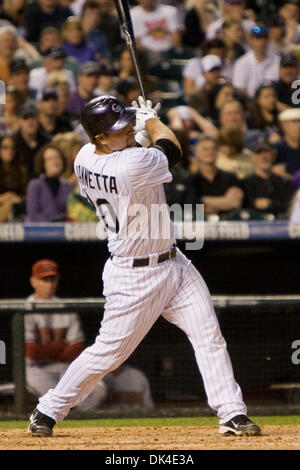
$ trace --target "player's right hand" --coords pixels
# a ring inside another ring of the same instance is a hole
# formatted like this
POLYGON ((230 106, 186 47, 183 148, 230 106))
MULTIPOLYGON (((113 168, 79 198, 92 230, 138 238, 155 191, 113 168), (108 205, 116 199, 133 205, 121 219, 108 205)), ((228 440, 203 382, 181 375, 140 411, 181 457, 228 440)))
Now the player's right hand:
POLYGON ((134 127, 135 131, 137 132, 145 129, 145 124, 148 119, 154 118, 158 118, 158 113, 161 107, 161 103, 157 103, 154 108, 151 100, 144 100, 143 96, 138 96, 138 101, 132 101, 132 107, 136 109, 136 123, 134 127))

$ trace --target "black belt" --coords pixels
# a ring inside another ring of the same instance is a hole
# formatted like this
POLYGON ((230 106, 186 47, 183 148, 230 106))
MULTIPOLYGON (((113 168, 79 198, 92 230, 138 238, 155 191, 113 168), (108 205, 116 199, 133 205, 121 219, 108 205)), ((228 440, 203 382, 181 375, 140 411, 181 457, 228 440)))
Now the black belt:
MULTIPOLYGON (((174 245, 171 250, 167 252, 160 255, 159 256, 157 262, 158 263, 173 259, 176 255, 176 248, 174 245)), ((148 266, 150 262, 150 258, 137 258, 133 260, 133 267, 139 267, 148 266)))
MULTIPOLYGON (((173 259, 176 255, 176 248, 174 245, 171 250, 167 252, 160 255, 159 256, 157 262, 158 263, 173 259)), ((141 267, 148 266, 150 262, 150 258, 136 258, 133 260, 133 264, 132 267, 141 267)), ((113 259, 113 256, 111 256, 111 259, 113 259)))

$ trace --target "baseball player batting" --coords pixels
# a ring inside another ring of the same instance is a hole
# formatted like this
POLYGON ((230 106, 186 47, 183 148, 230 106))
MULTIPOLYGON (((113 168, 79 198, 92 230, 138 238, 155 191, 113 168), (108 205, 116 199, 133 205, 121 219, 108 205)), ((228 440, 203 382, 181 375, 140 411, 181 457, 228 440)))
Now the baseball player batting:
POLYGON ((107 228, 110 257, 105 264, 103 274, 104 295, 106 299, 104 314, 99 333, 93 345, 87 348, 71 364, 55 388, 50 390, 40 398, 37 407, 32 413, 28 430, 33 436, 50 436, 55 423, 64 419, 70 409, 78 405, 91 393, 98 382, 109 372, 119 367, 133 352, 151 328, 160 315, 183 330, 192 344, 199 369, 202 375, 209 406, 216 411, 220 421, 219 432, 224 435, 258 435, 262 430, 248 418, 240 387, 235 380, 225 341, 221 333, 208 289, 201 275, 177 247, 169 214, 165 212, 163 222, 159 224, 159 218, 150 221, 151 206, 166 204, 163 184, 173 180, 169 169, 180 160, 181 154, 180 146, 173 132, 161 122, 151 102, 140 97, 137 103, 132 103, 133 107, 126 107, 113 96, 100 96, 88 102, 82 110, 81 121, 91 141, 80 150, 75 160, 74 165, 81 192, 95 207, 100 220, 104 220, 107 228), (154 224, 159 236, 145 236, 146 229, 138 230, 140 223, 136 207, 145 209, 144 222, 154 224), (134 133, 146 130, 152 143, 150 147, 137 147, 134 133), (114 209, 115 225, 106 219, 110 211, 104 211, 103 206, 114 209), (167 223, 170 229, 168 238, 162 233, 167 223))

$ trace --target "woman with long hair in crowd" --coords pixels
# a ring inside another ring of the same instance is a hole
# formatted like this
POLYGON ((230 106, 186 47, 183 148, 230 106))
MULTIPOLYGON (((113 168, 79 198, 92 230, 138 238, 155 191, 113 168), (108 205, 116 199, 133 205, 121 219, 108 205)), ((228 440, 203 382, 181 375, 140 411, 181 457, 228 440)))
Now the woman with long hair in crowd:
POLYGON ((0 141, 0 222, 5 222, 9 221, 13 214, 12 213, 13 205, 22 202, 26 192, 27 174, 25 167, 20 163, 20 155, 18 154, 15 141, 13 137, 8 135, 2 137, 0 141))
POLYGON ((277 108, 278 100, 276 90, 273 83, 270 81, 263 81, 257 89, 253 100, 248 105, 247 122, 249 129, 257 129, 266 132, 268 138, 274 139, 274 142, 279 139, 279 128, 278 115, 279 113, 277 108))
POLYGON ((7 86, 5 92, 5 104, 3 104, 2 113, 0 117, 0 131, 4 134, 11 135, 18 131, 19 127, 19 112, 20 108, 23 103, 23 97, 21 92, 17 88, 12 86, 7 86))
POLYGON ((36 155, 35 160, 35 172, 40 175, 39 178, 32 179, 28 184, 26 201, 27 215, 27 221, 32 222, 44 222, 65 221, 67 198, 69 194, 73 189, 73 186, 62 177, 65 170, 65 158, 63 153, 59 147, 53 143, 49 143, 42 147, 36 155))

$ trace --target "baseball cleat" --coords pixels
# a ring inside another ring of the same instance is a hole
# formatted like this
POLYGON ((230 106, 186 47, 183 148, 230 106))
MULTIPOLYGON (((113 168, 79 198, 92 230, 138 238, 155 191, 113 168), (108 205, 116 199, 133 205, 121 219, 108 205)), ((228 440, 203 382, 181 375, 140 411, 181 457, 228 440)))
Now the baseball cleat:
POLYGON ((32 435, 32 436, 41 437, 48 437, 52 435, 52 429, 55 423, 55 420, 45 415, 38 410, 36 408, 32 413, 29 419, 30 423, 28 427, 28 433, 32 435))
POLYGON ((261 431, 260 427, 253 422, 245 415, 237 415, 229 421, 225 423, 220 425, 219 429, 219 433, 226 436, 228 435, 245 436, 253 436, 260 435, 261 431))

